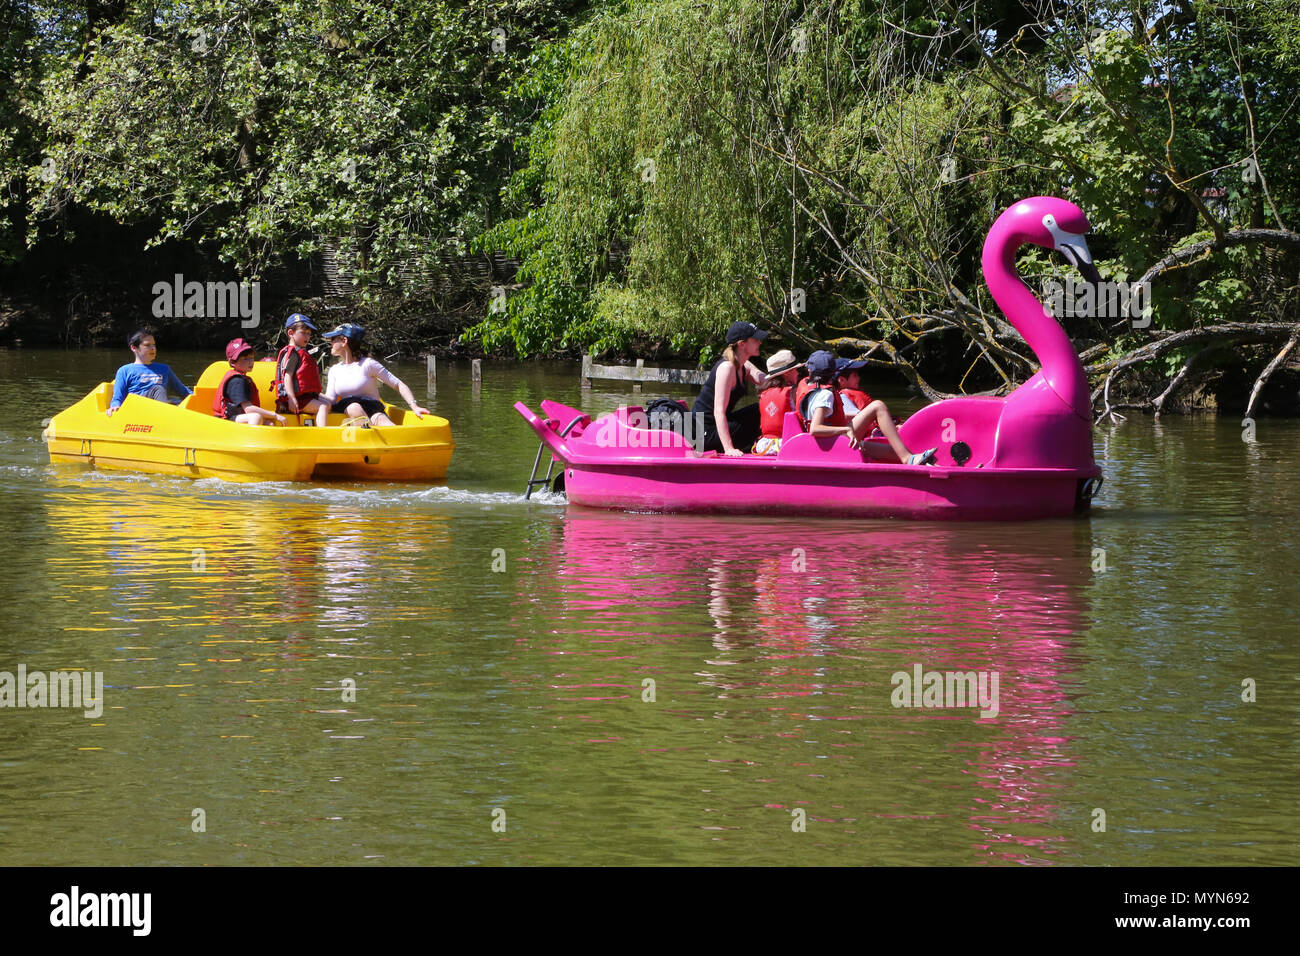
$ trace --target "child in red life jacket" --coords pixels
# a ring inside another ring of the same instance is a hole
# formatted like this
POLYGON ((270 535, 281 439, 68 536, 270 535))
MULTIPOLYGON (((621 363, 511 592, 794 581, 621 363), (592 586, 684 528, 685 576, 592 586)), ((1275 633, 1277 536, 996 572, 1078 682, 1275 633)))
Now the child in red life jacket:
POLYGON ((766 364, 767 378, 760 388, 758 403, 760 414, 761 436, 753 447, 753 453, 760 455, 774 455, 779 452, 784 426, 785 415, 794 410, 791 398, 802 363, 796 362, 794 354, 789 350, 781 350, 769 358, 766 364))
MULTIPOLYGON (((316 412, 324 404, 319 397, 322 387, 319 369, 306 347, 310 341, 312 332, 319 332, 308 316, 294 312, 284 323, 289 336, 289 343, 278 352, 275 379, 277 413, 309 414, 316 412)), ((310 418, 305 424, 315 424, 310 418)))
POLYGON ((260 398, 256 385, 248 375, 255 360, 254 348, 240 337, 229 343, 226 348, 226 356, 232 367, 224 376, 215 393, 213 403, 214 414, 231 421, 259 426, 265 420, 273 420, 282 425, 285 420, 283 416, 259 406, 260 398))
POLYGON ((836 358, 836 383, 847 416, 851 419, 870 404, 872 400, 869 394, 861 389, 860 372, 866 365, 866 361, 836 358))
MULTIPOLYGON (((837 381, 837 361, 829 351, 814 352, 808 361, 809 379, 797 387, 795 397, 795 410, 811 435, 822 437, 846 436, 851 447, 860 449, 874 459, 891 461, 896 455, 899 462, 913 465, 932 464, 937 448, 913 454, 902 441, 884 403, 869 400, 866 408, 859 409, 850 418, 837 381), (893 451, 892 456, 877 444, 863 441, 874 425, 879 428, 893 451)), ((856 379, 850 379, 850 388, 860 392, 852 383, 856 379)))

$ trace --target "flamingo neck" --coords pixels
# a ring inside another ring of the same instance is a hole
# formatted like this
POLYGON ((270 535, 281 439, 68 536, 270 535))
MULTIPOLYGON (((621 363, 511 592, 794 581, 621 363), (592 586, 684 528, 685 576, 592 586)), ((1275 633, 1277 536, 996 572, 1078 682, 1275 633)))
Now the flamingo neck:
POLYGON ((1012 326, 1016 328, 1039 360, 1042 378, 1063 403, 1081 418, 1091 421, 1091 402, 1086 377, 1077 353, 1061 326, 1019 276, 1015 268, 1015 255, 1024 240, 1008 229, 996 229, 989 234, 983 250, 982 261, 985 278, 993 298, 1012 326))

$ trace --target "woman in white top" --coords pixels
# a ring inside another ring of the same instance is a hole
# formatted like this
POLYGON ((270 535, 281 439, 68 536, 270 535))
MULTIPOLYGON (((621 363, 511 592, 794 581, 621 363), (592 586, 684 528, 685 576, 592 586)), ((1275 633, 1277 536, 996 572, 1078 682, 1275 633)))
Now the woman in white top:
POLYGON ((325 427, 331 411, 367 421, 362 427, 392 425, 392 421, 384 412, 384 405, 379 396, 378 382, 382 381, 398 391, 416 416, 421 418, 429 412, 418 405, 408 386, 368 355, 362 340, 364 328, 354 323, 344 323, 323 335, 331 344, 331 353, 340 361, 329 369, 326 387, 321 397, 323 403, 317 414, 317 426, 325 427))

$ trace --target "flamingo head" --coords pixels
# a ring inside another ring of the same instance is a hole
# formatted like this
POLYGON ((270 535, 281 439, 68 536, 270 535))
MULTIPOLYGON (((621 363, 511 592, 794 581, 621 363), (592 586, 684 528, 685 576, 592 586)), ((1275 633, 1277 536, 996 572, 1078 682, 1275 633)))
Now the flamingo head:
POLYGON ((989 235, 990 243, 997 234, 1013 257, 1016 248, 1025 243, 1031 243, 1060 252, 1089 282, 1098 283, 1101 279, 1085 240, 1090 225, 1083 211, 1075 204, 1059 198, 1040 196, 1026 199, 1016 203, 1000 216, 989 235))

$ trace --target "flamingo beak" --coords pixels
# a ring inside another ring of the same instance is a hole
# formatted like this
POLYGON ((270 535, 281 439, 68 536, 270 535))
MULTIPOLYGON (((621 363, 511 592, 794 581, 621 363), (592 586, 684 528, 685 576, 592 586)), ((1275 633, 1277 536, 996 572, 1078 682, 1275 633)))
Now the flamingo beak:
POLYGON ((1066 233, 1062 233, 1056 237, 1055 247, 1083 276, 1086 280, 1095 285, 1102 282, 1102 278, 1095 266, 1085 240, 1083 236, 1066 233))

